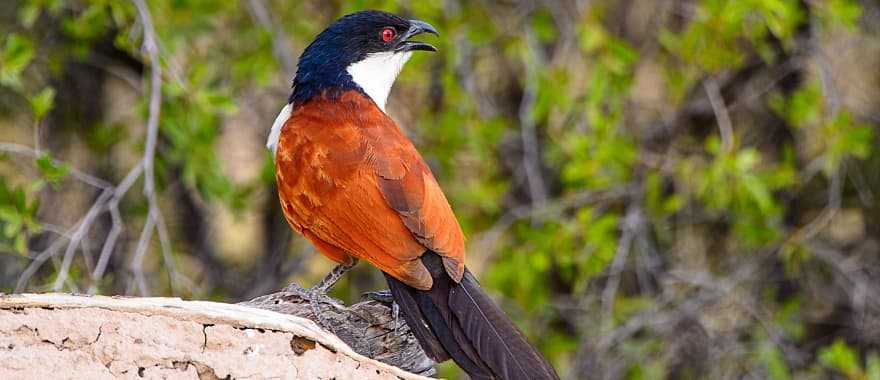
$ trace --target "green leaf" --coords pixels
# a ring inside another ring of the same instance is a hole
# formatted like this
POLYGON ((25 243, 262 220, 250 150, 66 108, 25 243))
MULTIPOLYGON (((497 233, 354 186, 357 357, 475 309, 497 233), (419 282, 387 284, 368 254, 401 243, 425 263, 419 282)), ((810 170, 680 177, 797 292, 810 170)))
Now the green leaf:
POLYGON ((550 42, 556 39, 558 34, 552 16, 549 11, 542 9, 534 13, 532 20, 532 28, 540 42, 550 42))
POLYGON ((51 184, 56 188, 60 185, 60 181, 66 176, 69 171, 69 165, 61 163, 56 163, 49 155, 45 153, 36 158, 35 162, 44 180, 51 184))
POLYGON ((848 345, 841 339, 837 339, 831 346, 823 348, 819 353, 819 360, 822 365, 838 371, 850 378, 859 378, 864 377, 859 361, 858 354, 848 345))
POLYGON ((32 28, 41 13, 41 8, 39 4, 33 1, 31 1, 26 4, 22 6, 19 12, 19 19, 22 25, 29 29, 32 28))
POLYGON ((55 90, 51 87, 46 87, 36 95, 35 95, 29 99, 33 116, 35 120, 40 120, 54 107, 55 90))
POLYGON ((0 246, 8 247, 12 250, 21 254, 27 254, 27 239, 30 232, 38 232, 41 228, 39 223, 36 219, 38 204, 37 200, 28 201, 27 194, 22 186, 10 186, 5 177, 0 176, 0 246))
POLYGON ((10 34, 7 38, 2 52, 0 52, 0 84, 12 87, 20 87, 20 75, 27 66, 32 60, 35 54, 32 42, 26 38, 16 34, 10 34))

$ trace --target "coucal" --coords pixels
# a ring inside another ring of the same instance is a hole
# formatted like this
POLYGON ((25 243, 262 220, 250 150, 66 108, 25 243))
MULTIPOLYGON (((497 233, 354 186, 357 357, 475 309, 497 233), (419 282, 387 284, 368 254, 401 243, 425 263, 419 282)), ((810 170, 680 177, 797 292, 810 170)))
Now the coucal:
POLYGON ((320 252, 339 264, 317 288, 325 292, 340 275, 362 258, 383 271, 402 316, 430 358, 440 363, 451 358, 474 379, 558 379, 556 372, 485 292, 465 266, 464 235, 444 194, 423 158, 384 109, 394 80, 414 51, 437 51, 433 45, 410 39, 424 32, 438 34, 430 24, 378 11, 363 11, 343 16, 318 35, 300 56, 291 96, 272 127, 267 146, 274 151, 278 191, 284 214, 291 227, 309 239, 320 252))

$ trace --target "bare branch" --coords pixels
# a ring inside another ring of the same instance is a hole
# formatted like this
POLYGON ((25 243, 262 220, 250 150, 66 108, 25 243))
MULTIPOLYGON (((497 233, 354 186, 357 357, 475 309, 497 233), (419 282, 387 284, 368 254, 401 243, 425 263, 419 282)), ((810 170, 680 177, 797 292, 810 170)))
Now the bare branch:
POLYGON ((856 306, 868 300, 872 301, 875 306, 880 307, 880 293, 873 291, 864 291, 864 289, 871 289, 877 287, 871 286, 873 279, 866 274, 861 266, 862 262, 846 255, 827 245, 814 239, 807 245, 813 255, 834 269, 837 274, 849 285, 848 291, 855 302, 852 303, 856 306))
MULTIPOLYGON (((143 0, 132 0, 137 8, 140 19, 143 25, 144 35, 143 48, 146 52, 149 59, 151 68, 149 112, 143 162, 144 172, 144 193, 148 200, 150 208, 144 230, 149 230, 151 235, 154 227, 158 227, 163 256, 166 267, 171 275, 172 283, 175 277, 171 249, 165 224, 159 206, 155 185, 154 164, 159 128, 162 98, 162 66, 160 60, 157 37, 149 9, 143 0)), ((147 246, 141 247, 141 244, 149 244, 149 237, 142 233, 138 252, 142 255, 147 250, 147 246)), ((135 272, 140 274, 139 283, 142 294, 147 292, 142 272, 135 272)), ((140 269, 142 257, 136 255, 131 267, 140 269)))
POLYGON ((126 176, 120 183, 115 190, 113 196, 108 203, 108 207, 111 217, 112 226, 103 245, 99 259, 92 274, 93 285, 88 292, 94 295, 97 291, 97 284, 103 277, 111 255, 115 247, 119 235, 122 231, 124 227, 122 218, 119 209, 119 204, 124 196, 143 172, 143 165, 139 163, 132 168, 126 176))
POLYGON ((158 233, 164 264, 168 275, 170 290, 173 295, 177 295, 177 290, 175 286, 176 279, 179 277, 175 267, 171 250, 171 243, 169 234, 163 217, 161 213, 157 212, 154 216, 156 220, 156 228, 158 233))
POLYGON ((64 255, 63 263, 59 271, 53 286, 53 291, 60 291, 67 278, 72 261, 77 248, 81 243, 90 229, 98 215, 104 210, 107 201, 112 195, 111 189, 106 189, 94 203, 83 218, 76 230, 70 239, 64 255))
MULTIPOLYGON (((33 158, 37 158, 46 153, 24 145, 6 142, 0 142, 0 151, 21 155, 33 158)), ((113 186, 111 184, 104 180, 70 166, 69 174, 82 182, 99 189, 107 189, 113 186)), ((61 165, 66 163, 53 158, 52 160, 54 165, 61 165)))
POLYGON ((269 12, 263 0, 248 0, 248 8, 253 18, 266 30, 271 34, 273 52, 276 58, 281 62, 283 70, 287 73, 293 73, 296 69, 295 58, 293 52, 285 42, 284 34, 272 20, 269 12))
POLYGON ((34 259, 22 273, 20 276, 15 289, 15 293, 20 293, 25 289, 30 279, 42 266, 47 260, 56 255, 63 245, 69 238, 65 237, 73 233, 74 229, 70 229, 67 233, 58 238, 47 248, 36 257, 34 259))
POLYGON ((152 208, 151 208, 141 233, 135 253, 131 263, 130 268, 135 278, 135 284, 139 290, 140 296, 149 296, 149 291, 143 270, 143 259, 149 247, 151 238, 155 229, 156 219, 152 208))
POLYGON ((841 102, 839 92, 833 77, 832 69, 827 57, 826 53, 822 50, 818 41, 814 41, 816 51, 815 55, 824 99, 832 116, 836 116, 841 107, 841 102))
POLYGON ((734 137, 732 122, 730 117, 718 84, 715 79, 711 77, 702 82, 710 102, 718 124, 721 141, 722 152, 729 152, 733 149, 734 137))
POLYGON ((602 293, 602 302, 606 317, 610 317, 612 313, 615 299, 620 280, 620 275, 626 263, 627 257, 631 250, 632 244, 637 233, 642 227, 644 220, 640 210, 637 206, 631 204, 628 208, 626 215, 620 222, 621 235, 609 273, 608 281, 602 293))
POLYGON ((154 207, 155 191, 154 162, 158 136, 159 121, 162 101, 161 82, 162 69, 156 42, 156 36, 149 10, 143 0, 132 0, 137 8, 140 19, 143 25, 144 33, 143 47, 147 54, 150 61, 151 76, 150 81, 150 90, 149 113, 147 123, 146 142, 143 161, 145 182, 144 187, 144 193, 150 199, 151 207, 154 207))
POLYGON ((528 45, 528 58, 525 63, 526 69, 525 87, 519 110, 519 119, 521 126, 521 136, 523 147, 523 165, 526 176, 531 204, 535 207, 541 207, 547 200, 547 191, 541 170, 541 161, 537 138, 534 108, 536 101, 539 83, 538 68, 546 59, 540 55, 541 49, 531 29, 527 28, 525 34, 525 38, 528 45))
MULTIPOLYGON (((103 212, 109 210, 113 219, 113 227, 104 244, 101 257, 95 271, 94 279, 99 280, 103 275, 110 253, 120 230, 121 220, 118 210, 119 201, 129 189, 142 172, 142 165, 138 164, 120 184, 117 188, 104 180, 70 166, 69 172, 71 176, 88 185, 103 190, 99 196, 86 213, 72 229, 62 233, 60 228, 51 228, 49 232, 55 232, 62 236, 52 243, 49 248, 40 253, 25 270, 20 277, 15 292, 23 291, 30 279, 43 264, 58 253, 62 244, 67 243, 63 261, 53 286, 53 290, 58 291, 68 282, 68 274, 77 249, 83 245, 84 240, 99 215, 103 212)), ((0 151, 36 158, 45 153, 24 145, 14 143, 0 142, 0 151)), ((65 164, 60 160, 52 159, 56 165, 65 164)))
MULTIPOLYGON (((103 180, 73 168, 70 172, 72 176, 103 191, 89 209, 84 217, 62 238, 57 239, 30 264, 20 277, 16 291, 22 291, 29 280, 45 261, 55 256, 63 243, 67 241, 67 247, 53 287, 56 291, 61 290, 68 281, 68 276, 77 248, 81 247, 85 238, 99 215, 105 211, 109 211, 112 225, 102 247, 100 256, 92 274, 93 283, 88 292, 97 293, 97 286, 105 272, 119 235, 124 227, 118 204, 140 176, 144 175, 144 192, 149 204, 149 212, 132 265, 132 269, 136 276, 143 295, 148 292, 141 268, 143 257, 147 251, 153 231, 157 227, 163 254, 163 260, 168 270, 172 285, 177 277, 171 250, 170 238, 159 207, 155 188, 154 165, 161 107, 161 65, 159 59, 156 35, 148 8, 142 0, 133 0, 144 27, 144 49, 148 54, 151 65, 150 97, 145 149, 143 158, 116 187, 103 180)), ((36 158, 42 153, 32 148, 12 143, 0 143, 0 150, 36 158)))

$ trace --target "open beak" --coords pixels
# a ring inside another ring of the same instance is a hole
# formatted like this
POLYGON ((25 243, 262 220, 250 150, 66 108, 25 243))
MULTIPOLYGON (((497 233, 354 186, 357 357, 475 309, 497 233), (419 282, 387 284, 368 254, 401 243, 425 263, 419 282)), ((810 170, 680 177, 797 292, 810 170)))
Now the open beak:
POLYGON ((399 52, 417 51, 423 51, 436 52, 437 48, 430 44, 420 41, 409 40, 410 38, 423 33, 431 33, 439 37, 439 34, 433 26, 425 22, 418 20, 410 20, 410 27, 401 39, 401 42, 395 50, 399 52))

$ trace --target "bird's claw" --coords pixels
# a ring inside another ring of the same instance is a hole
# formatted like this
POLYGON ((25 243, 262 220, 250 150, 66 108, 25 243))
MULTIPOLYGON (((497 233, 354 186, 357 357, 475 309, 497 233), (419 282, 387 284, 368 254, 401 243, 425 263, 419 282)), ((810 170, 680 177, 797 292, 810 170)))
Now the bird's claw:
POLYGON ((284 291, 293 293, 310 303, 311 311, 314 316, 313 321, 316 321, 320 327, 335 333, 331 324, 327 323, 321 312, 321 303, 331 304, 331 306, 340 302, 326 295, 340 278, 344 274, 350 270, 355 265, 357 261, 355 260, 349 263, 337 265, 322 279, 310 289, 306 289, 296 284, 291 284, 286 287, 284 291))
POLYGON ((400 309, 399 305, 395 302, 392 302, 392 314, 394 322, 394 332, 396 336, 398 333, 398 329, 400 325, 399 321, 400 309))
POLYGON ((399 323, 400 307, 394 300, 393 295, 390 290, 382 290, 380 291, 376 291, 363 293, 361 297, 362 299, 371 300, 385 304, 390 304, 390 305, 392 311, 394 330, 396 336, 398 331, 399 323))
POLYGON ((334 331, 332 326, 323 315, 321 308, 321 303, 335 303, 337 302, 327 295, 322 289, 315 287, 307 289, 302 287, 297 284, 289 284, 283 291, 293 293, 308 302, 312 313, 314 317, 312 320, 316 322, 321 328, 332 332, 334 331))

